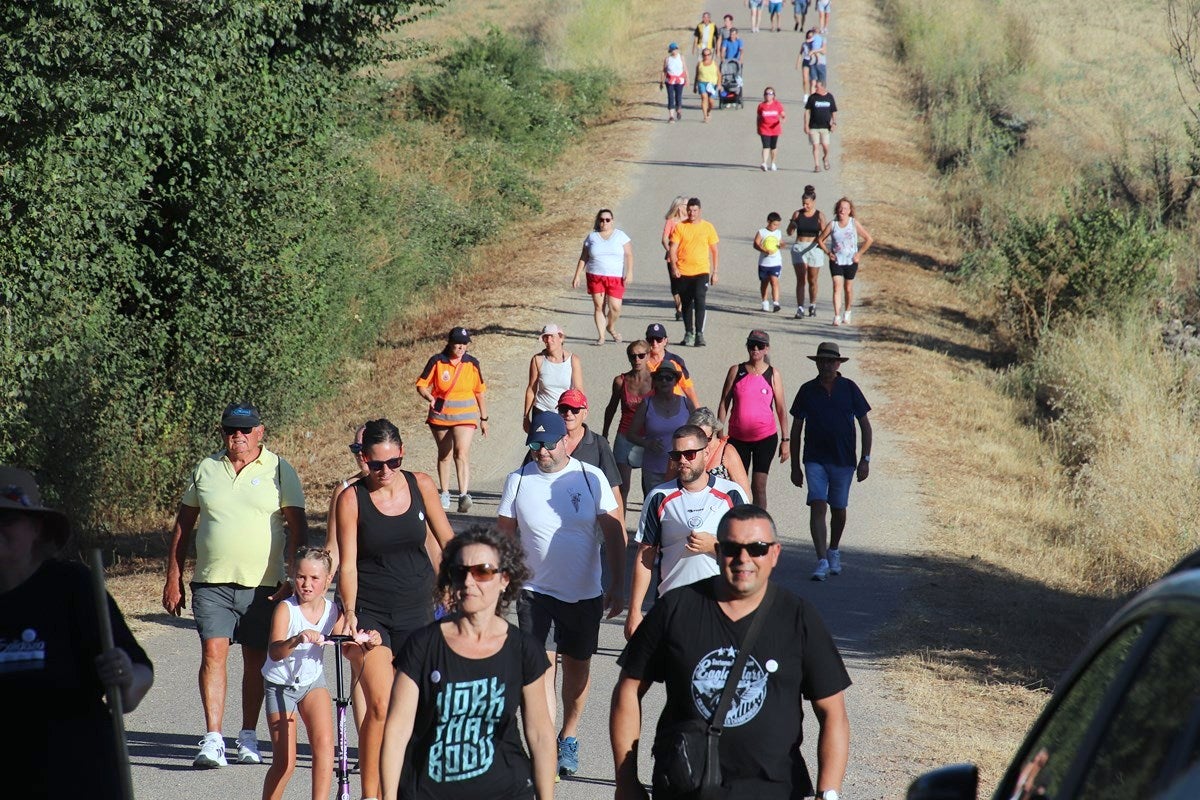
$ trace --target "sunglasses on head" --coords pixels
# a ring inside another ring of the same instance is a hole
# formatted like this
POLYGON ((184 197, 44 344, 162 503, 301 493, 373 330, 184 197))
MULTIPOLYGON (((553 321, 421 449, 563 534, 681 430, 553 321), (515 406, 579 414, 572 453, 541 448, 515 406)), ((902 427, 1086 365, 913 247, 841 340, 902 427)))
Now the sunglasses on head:
POLYGON ((366 463, 370 471, 375 472, 382 472, 385 466, 394 471, 399 469, 402 461, 402 457, 395 457, 387 460, 368 460, 366 463))
POLYGON ((489 563, 468 565, 456 564, 449 566, 449 573, 452 580, 457 584, 464 584, 468 573, 478 583, 490 582, 502 570, 498 567, 489 563))
POLYGON ((721 541, 718 546, 721 555, 728 558, 737 558, 744 549, 752 558, 760 558, 768 554, 776 542, 761 542, 741 543, 729 541, 721 541))
POLYGON ((222 431, 225 436, 232 436, 238 433, 245 435, 249 435, 254 430, 254 426, 222 426, 222 431))
POLYGON ((539 441, 530 442, 527 446, 529 450, 535 453, 544 449, 548 450, 553 449, 558 445, 559 439, 551 442, 539 441))
POLYGON ((357 455, 361 453, 363 449, 363 444, 356 442, 349 444, 349 449, 351 453, 357 455))
POLYGON ((575 407, 567 405, 559 405, 557 410, 560 415, 564 416, 569 413, 573 415, 578 415, 585 409, 582 407, 575 407))
POLYGON ((686 460, 690 461, 695 459, 699 453, 704 452, 703 448, 699 449, 673 450, 668 451, 668 456, 671 461, 675 461, 686 460))

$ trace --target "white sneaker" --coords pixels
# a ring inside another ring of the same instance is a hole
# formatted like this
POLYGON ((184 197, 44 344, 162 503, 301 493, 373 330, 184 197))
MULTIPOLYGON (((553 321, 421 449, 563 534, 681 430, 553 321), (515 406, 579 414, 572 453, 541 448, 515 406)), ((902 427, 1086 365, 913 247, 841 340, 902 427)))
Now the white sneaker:
POLYGON ((773 171, 777 171, 777 165, 774 161, 770 165, 770 170, 773 171))
POLYGON ((451 501, 450 494, 448 490, 441 491, 440 499, 440 503, 443 510, 449 511, 451 507, 451 501))
POLYGON ((764 172, 768 170, 768 166, 765 162, 760 164, 760 169, 764 172))
POLYGON ((815 570, 814 571, 811 579, 814 581, 825 581, 830 573, 830 565, 828 559, 820 559, 815 570))
POLYGON ((474 503, 470 493, 460 495, 459 499, 458 508, 459 513, 468 513, 474 503))
POLYGON ((227 766, 225 751, 225 744, 223 738, 219 732, 208 732, 200 742, 200 749, 193 763, 193 768, 217 768, 227 766))
POLYGON ((852 311, 848 310, 844 312, 842 319, 844 324, 850 325, 851 321, 851 312, 852 311))
POLYGON ((237 739, 237 763, 242 764, 262 764, 262 758, 259 752, 256 731, 244 729, 239 732, 237 739))
POLYGON ((842 570, 840 555, 840 550, 836 549, 829 549, 827 552, 827 557, 829 564, 829 574, 834 575, 839 575, 842 570))
POLYGON ((771 307, 771 301, 763 300, 761 306, 762 311, 770 311, 771 307))
POLYGON ((842 323, 842 318, 840 314, 835 314, 832 324, 835 326, 840 326, 842 323))

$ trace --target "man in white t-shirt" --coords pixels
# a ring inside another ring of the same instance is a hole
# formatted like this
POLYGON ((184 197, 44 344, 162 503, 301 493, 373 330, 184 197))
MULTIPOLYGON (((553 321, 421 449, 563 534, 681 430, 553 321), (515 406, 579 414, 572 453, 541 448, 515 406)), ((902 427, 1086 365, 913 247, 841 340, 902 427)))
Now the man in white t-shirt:
POLYGON ((702 428, 690 424, 679 427, 673 434, 673 447, 668 457, 678 464, 678 477, 654 488, 646 498, 635 539, 639 543, 638 554, 634 562, 628 615, 625 628, 627 638, 631 637, 643 618, 642 605, 650 587, 654 563, 661 556, 658 596, 668 591, 718 574, 715 531, 721 519, 729 509, 747 502, 742 490, 735 482, 708 474, 705 469, 707 438, 702 428))
POLYGON ((532 420, 526 442, 535 459, 507 477, 499 504, 497 527, 509 536, 519 536, 531 575, 517 601, 519 628, 543 642, 551 665, 547 685, 548 702, 552 718, 557 707, 554 674, 557 654, 562 656, 563 690, 563 720, 558 739, 558 766, 560 774, 573 775, 578 769, 578 743, 575 736, 589 690, 591 657, 597 648, 601 616, 616 617, 623 609, 625 538, 624 525, 617 512, 619 505, 602 470, 568 456, 565 424, 559 413, 539 412, 532 420), (609 590, 603 593, 601 582, 600 528, 609 564, 609 590))

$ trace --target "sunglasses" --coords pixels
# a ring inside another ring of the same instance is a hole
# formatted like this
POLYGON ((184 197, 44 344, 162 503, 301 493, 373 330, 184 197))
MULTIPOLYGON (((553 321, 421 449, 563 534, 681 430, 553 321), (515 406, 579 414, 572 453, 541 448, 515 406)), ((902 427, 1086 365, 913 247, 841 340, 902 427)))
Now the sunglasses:
POLYGON ((628 354, 630 358, 640 360, 646 358, 648 354, 644 352, 636 352, 628 354))
POLYGON ((776 92, 770 91, 763 93, 768 96, 774 96, 776 92))
POLYGON ((746 345, 748 350, 764 350, 770 346, 760 342, 747 342, 746 345))
POLYGON ((503 570, 489 563, 471 565, 455 564, 449 566, 449 574, 453 582, 460 585, 464 584, 468 574, 478 583, 484 583, 492 580, 503 570))
POLYGON ((387 460, 367 460, 366 464, 369 470, 373 472, 382 472, 385 466, 394 472, 399 469, 402 461, 402 457, 395 457, 387 460))
POLYGON ((557 410, 560 415, 564 416, 568 414, 577 415, 581 413, 584 409, 583 407, 576 407, 565 405, 560 405, 557 410))
POLYGON ((665 341, 665 337, 648 337, 648 341, 652 343, 656 343, 665 341))
POLYGON ((222 431, 225 436, 232 436, 238 433, 245 435, 249 435, 254 430, 254 426, 222 426, 222 431))
POLYGON ((598 220, 603 223, 606 222, 612 222, 614 218, 610 217, 602 217, 598 220))
POLYGON ((699 449, 673 450, 668 451, 668 456, 671 461, 676 461, 685 460, 690 461, 695 459, 699 453, 705 452, 703 448, 699 449))
POLYGON ((752 558, 760 558, 766 556, 770 551, 771 547, 777 543, 773 542, 761 542, 741 543, 729 541, 721 541, 718 546, 719 552, 725 557, 733 559, 738 557, 744 549, 752 558))
POLYGON ((674 382, 678 380, 678 377, 673 373, 656 373, 653 377, 654 380, 657 380, 674 382))
POLYGON ((357 455, 361 453, 363 449, 363 444, 356 442, 349 444, 349 449, 351 453, 357 455))
POLYGON ((556 440, 551 442, 538 441, 530 442, 527 446, 530 451, 535 453, 544 449, 549 450, 555 448, 560 440, 556 440))

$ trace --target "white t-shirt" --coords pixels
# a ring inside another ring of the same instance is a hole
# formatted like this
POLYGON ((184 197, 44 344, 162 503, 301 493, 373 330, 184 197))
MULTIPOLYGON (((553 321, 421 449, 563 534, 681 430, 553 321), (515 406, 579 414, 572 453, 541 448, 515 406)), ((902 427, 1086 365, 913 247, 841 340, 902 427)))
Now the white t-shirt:
POLYGON ((759 253, 758 265, 765 267, 777 267, 782 266, 782 255, 780 251, 783 237, 783 232, 780 228, 773 231, 766 228, 762 228, 757 232, 764 247, 768 239, 774 238, 776 246, 776 251, 772 254, 759 253))
POLYGON ((715 556, 686 550, 687 539, 692 530, 700 530, 715 536, 719 522, 726 512, 733 507, 747 502, 742 489, 734 482, 710 475, 707 485, 697 493, 682 489, 677 479, 654 487, 645 501, 635 540, 640 543, 658 546, 661 554, 659 596, 668 591, 718 574, 719 568, 715 556))
POLYGON ((586 274, 608 277, 624 277, 624 246, 632 240, 621 230, 615 229, 607 241, 597 232, 590 233, 585 240, 584 245, 587 249, 589 257, 585 266, 586 274))
POLYGON ((597 531, 597 518, 618 508, 615 497, 603 472, 596 467, 571 458, 561 471, 543 474, 533 462, 507 475, 497 514, 516 520, 531 577, 525 584, 525 588, 571 603, 602 595, 600 549, 601 539, 597 531))

